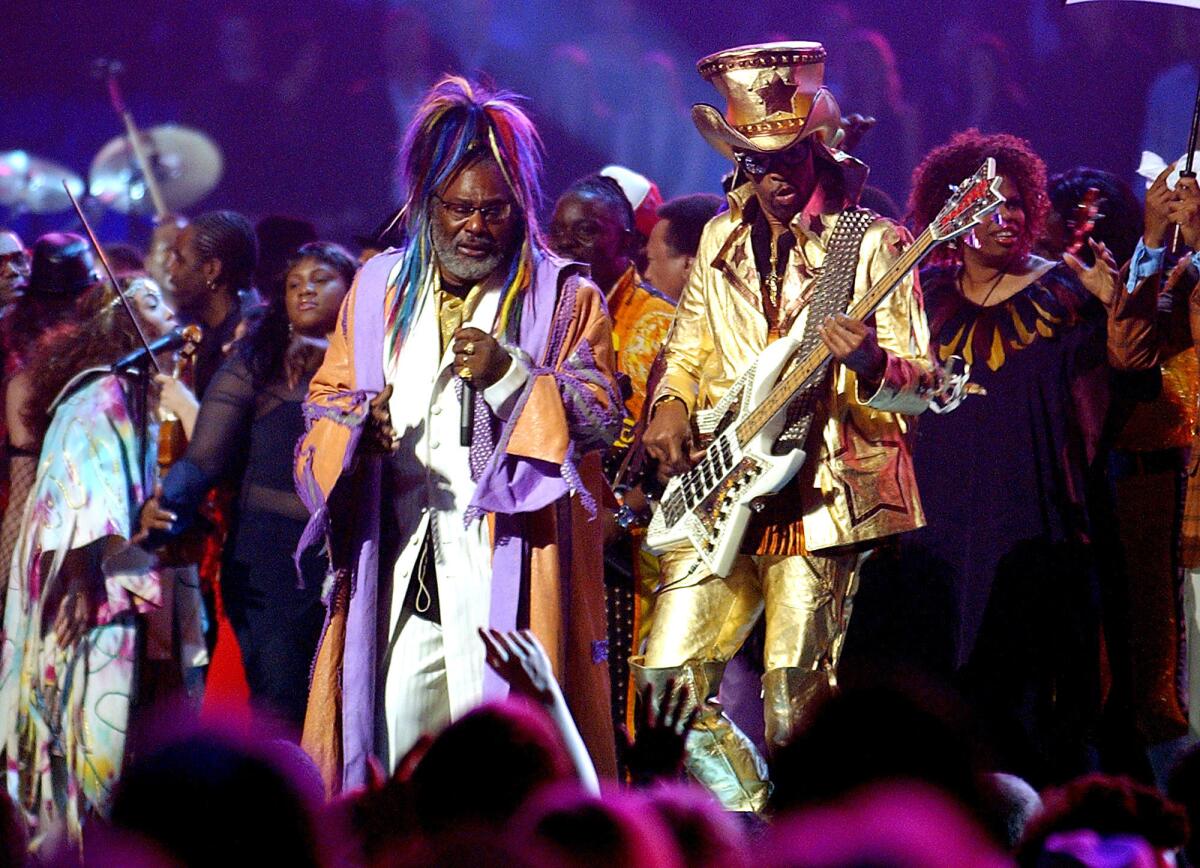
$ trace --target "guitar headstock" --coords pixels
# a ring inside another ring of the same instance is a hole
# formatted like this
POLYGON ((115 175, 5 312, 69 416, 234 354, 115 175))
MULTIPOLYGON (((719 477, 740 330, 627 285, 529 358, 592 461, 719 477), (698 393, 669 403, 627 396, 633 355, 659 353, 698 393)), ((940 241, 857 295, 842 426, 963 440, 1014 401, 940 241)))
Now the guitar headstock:
POLYGON ((1005 201, 999 190, 1003 178, 996 175, 996 166, 994 158, 988 157, 974 175, 955 186, 949 199, 927 229, 935 242, 941 242, 953 239, 968 232, 1005 201))

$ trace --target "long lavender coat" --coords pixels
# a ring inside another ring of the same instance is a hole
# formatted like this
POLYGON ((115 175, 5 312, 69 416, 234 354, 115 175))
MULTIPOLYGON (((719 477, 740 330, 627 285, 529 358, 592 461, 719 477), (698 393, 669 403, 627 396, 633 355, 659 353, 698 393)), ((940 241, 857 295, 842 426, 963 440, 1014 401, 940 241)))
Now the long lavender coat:
MULTIPOLYGON (((520 602, 527 602, 529 625, 545 646, 600 773, 615 771, 607 670, 599 650, 605 637, 601 538, 591 493, 600 490, 599 455, 619 430, 622 412, 613 377, 615 367, 610 325, 601 293, 566 262, 543 253, 537 257, 534 282, 524 295, 519 344, 535 364, 510 420, 494 437, 488 425, 477 425, 472 450, 482 466, 470 511, 488 518, 493 539, 492 626, 515 627, 520 602)), ((383 351, 385 314, 393 305, 395 289, 387 280, 401 253, 389 251, 365 264, 344 304, 323 365, 313 379, 306 408, 309 430, 297 447, 296 475, 299 492, 313 514, 301 548, 328 532, 335 573, 329 593, 329 617, 314 666, 303 744, 322 770, 330 793, 363 784, 368 756, 376 751, 380 543, 381 459, 357 450, 370 400, 384 388, 383 351)))

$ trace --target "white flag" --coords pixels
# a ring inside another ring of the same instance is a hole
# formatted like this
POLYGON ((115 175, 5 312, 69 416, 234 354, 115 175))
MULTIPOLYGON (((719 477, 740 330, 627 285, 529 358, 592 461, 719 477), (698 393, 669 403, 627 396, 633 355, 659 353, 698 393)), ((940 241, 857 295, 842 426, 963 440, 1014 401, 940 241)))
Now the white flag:
MULTIPOLYGON (((1161 173, 1168 165, 1160 156, 1149 151, 1143 151, 1140 164, 1137 170, 1137 174, 1146 179, 1146 187, 1149 188, 1161 173)), ((1166 181, 1168 189, 1173 190, 1185 165, 1186 153, 1176 161, 1174 170, 1168 176, 1166 181)), ((1200 170, 1200 151, 1193 153, 1193 166, 1195 170, 1200 170)))
POLYGON ((1200 9, 1200 0, 1064 0, 1064 5, 1073 5, 1090 2, 1147 2, 1191 8, 1200 9))

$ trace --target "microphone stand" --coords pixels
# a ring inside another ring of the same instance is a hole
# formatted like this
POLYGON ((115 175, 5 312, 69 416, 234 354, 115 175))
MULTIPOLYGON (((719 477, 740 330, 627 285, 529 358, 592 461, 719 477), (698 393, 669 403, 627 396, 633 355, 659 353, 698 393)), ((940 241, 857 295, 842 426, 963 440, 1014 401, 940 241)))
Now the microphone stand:
MULTIPOLYGON (((124 309, 129 317, 139 341, 146 352, 145 356, 156 372, 161 374, 162 370, 152 351, 130 301, 125 293, 79 203, 65 180, 63 186, 104 271, 124 309)), ((136 386, 131 397, 138 430, 140 467, 144 491, 147 496, 154 490, 148 475, 148 398, 150 375, 149 365, 143 364, 136 369, 136 386)))

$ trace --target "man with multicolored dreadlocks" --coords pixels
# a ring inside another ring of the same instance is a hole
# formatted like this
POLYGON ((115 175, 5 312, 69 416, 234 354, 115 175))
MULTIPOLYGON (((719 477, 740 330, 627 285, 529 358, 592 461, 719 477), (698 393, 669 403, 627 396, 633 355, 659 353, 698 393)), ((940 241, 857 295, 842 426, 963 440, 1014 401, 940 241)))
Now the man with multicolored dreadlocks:
POLYGON ((478 628, 530 627, 545 645, 601 775, 615 768, 604 649, 605 627, 599 522, 593 522, 600 456, 620 430, 623 410, 615 384, 611 328, 600 292, 572 265, 545 251, 534 209, 540 197, 540 139, 510 94, 492 93, 459 77, 446 77, 431 89, 406 132, 403 157, 405 198, 397 219, 407 243, 366 263, 341 310, 340 326, 311 385, 306 411, 310 427, 297 452, 297 484, 313 515, 300 550, 328 529, 334 573, 329 591, 330 615, 315 666, 304 738, 333 791, 362 784, 372 753, 393 767, 422 733, 441 726, 504 689, 486 669, 478 628), (474 409, 470 432, 461 432, 463 401, 474 409))

